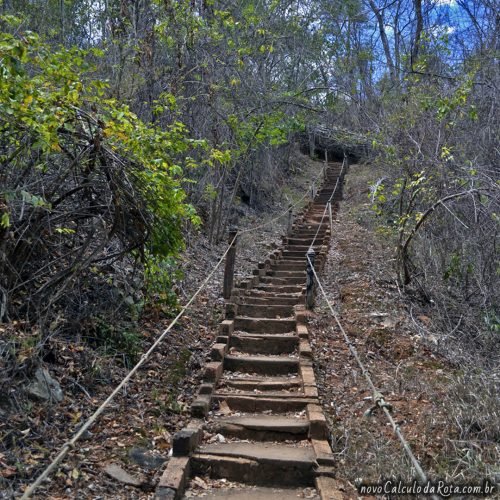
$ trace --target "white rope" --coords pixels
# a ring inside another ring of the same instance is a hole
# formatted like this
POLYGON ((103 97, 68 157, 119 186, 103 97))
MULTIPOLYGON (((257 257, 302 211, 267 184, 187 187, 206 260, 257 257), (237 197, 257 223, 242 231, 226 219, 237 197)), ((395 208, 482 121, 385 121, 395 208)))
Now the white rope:
MULTIPOLYGON (((237 231, 239 235, 254 231, 261 228, 266 226, 278 220, 289 213, 290 209, 294 208, 308 196, 310 191, 308 189, 303 196, 297 201, 293 204, 288 207, 284 212, 272 219, 266 222, 250 228, 237 231)), ((324 166, 320 171, 320 172, 313 181, 311 187, 314 186, 324 171, 324 166)))
MULTIPOLYGON (((199 294, 208 283, 224 259, 237 238, 238 235, 254 231, 272 223, 288 213, 290 209, 297 205, 308 195, 309 191, 305 191, 307 192, 293 205, 277 217, 263 224, 237 232, 225 251, 215 266, 198 289, 191 297, 178 314, 152 345, 146 353, 142 355, 138 363, 134 366, 102 404, 97 409, 85 422, 71 440, 64 444, 59 453, 30 486, 26 490, 20 500, 28 499, 42 483, 67 455, 84 433, 90 428, 105 409, 120 391, 124 387, 143 364, 148 360, 151 355, 190 306, 199 294)), ((313 185, 318 180, 323 171, 322 168, 319 174, 314 180, 313 185)))
MULTIPOLYGON (((385 400, 381 393, 376 388, 367 370, 361 360, 356 349, 350 340, 343 327, 327 296, 314 267, 308 255, 305 254, 320 289, 333 317, 338 326, 351 353, 355 359, 373 394, 372 397, 375 405, 381 408, 392 426, 394 432, 400 441, 416 472, 422 484, 426 484, 428 480, 427 476, 413 452, 408 442, 404 437, 400 428, 394 420, 389 410, 390 405, 385 400)), ((431 495, 432 500, 441 500, 437 495, 431 495)))
POLYGON ((99 407, 87 420, 73 437, 73 438, 64 445, 59 453, 34 482, 29 487, 24 493, 20 500, 28 499, 49 475, 66 456, 80 438, 91 426, 96 421, 99 416, 115 397, 150 356, 190 306, 202 290, 208 283, 228 253, 236 238, 235 236, 224 253, 210 273, 174 319, 153 344, 146 353, 142 355, 139 361, 99 407))
POLYGON ((337 178, 336 183, 333 190, 331 195, 328 200, 324 210, 319 224, 315 235, 309 248, 312 249, 319 233, 321 227, 324 219, 328 210, 329 205, 330 205, 335 194, 344 170, 347 161, 347 157, 344 153, 344 158, 342 163, 341 172, 337 178))

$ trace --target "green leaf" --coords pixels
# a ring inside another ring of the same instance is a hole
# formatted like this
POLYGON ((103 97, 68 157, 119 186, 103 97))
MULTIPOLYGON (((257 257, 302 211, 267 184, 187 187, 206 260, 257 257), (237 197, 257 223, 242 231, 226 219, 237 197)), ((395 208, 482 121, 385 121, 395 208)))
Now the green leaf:
POLYGON ((1 217, 0 220, 0 226, 5 229, 10 227, 10 217, 8 212, 4 212, 1 217))

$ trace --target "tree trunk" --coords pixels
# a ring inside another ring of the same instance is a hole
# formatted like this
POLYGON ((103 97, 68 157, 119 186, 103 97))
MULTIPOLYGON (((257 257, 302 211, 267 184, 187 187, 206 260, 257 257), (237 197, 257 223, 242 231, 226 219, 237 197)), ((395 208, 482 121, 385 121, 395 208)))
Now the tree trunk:
POLYGON ((369 0, 369 4, 377 19, 378 26, 381 39, 387 63, 389 70, 391 81, 396 84, 397 80, 397 77, 394 64, 391 53, 389 42, 385 31, 385 27, 384 18, 382 13, 382 9, 378 9, 373 0, 369 0))

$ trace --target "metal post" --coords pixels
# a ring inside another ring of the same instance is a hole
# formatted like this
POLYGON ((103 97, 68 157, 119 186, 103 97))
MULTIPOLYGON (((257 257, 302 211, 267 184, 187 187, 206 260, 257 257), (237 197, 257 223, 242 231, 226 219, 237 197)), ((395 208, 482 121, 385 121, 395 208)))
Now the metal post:
POLYGON ((231 246, 226 256, 224 277, 223 284, 223 295, 224 299, 230 299, 232 291, 234 279, 234 271, 236 255, 237 235, 237 229, 233 227, 229 231, 229 242, 231 246))
POLYGON ((315 252, 313 248, 309 248, 306 255, 307 259, 306 274, 306 308, 312 310, 314 307, 314 272, 313 272, 315 257, 315 252))

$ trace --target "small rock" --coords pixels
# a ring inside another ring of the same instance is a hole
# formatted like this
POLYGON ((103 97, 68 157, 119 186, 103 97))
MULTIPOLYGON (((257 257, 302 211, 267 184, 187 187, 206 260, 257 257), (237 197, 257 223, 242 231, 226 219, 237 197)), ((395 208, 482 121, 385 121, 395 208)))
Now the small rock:
POLYGON ((35 373, 35 380, 30 383, 26 388, 26 391, 28 395, 36 399, 51 402, 61 402, 63 399, 63 392, 58 381, 51 377, 48 370, 44 368, 38 368, 35 373))
POLYGON ((104 469, 105 473, 109 475, 112 478, 124 484, 135 486, 140 486, 143 484, 143 480, 139 477, 133 476, 123 469, 117 464, 112 463, 107 465, 104 469))
POLYGON ((197 476, 196 475, 192 481, 193 482, 195 486, 205 490, 208 489, 208 485, 207 484, 204 480, 197 476))
POLYGON ((129 456, 132 461, 144 468, 149 470, 156 469, 162 466, 167 459, 160 456, 152 455, 150 451, 142 448, 134 447, 129 450, 129 456))

